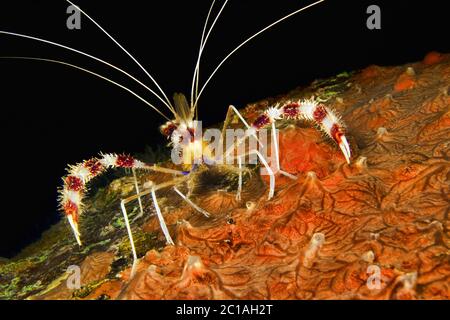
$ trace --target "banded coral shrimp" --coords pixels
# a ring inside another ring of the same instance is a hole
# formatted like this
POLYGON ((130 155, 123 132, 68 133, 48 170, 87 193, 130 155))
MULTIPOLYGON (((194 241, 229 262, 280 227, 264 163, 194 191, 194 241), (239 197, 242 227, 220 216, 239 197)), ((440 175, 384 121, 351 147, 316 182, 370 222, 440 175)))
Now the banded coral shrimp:
MULTIPOLYGON (((195 165, 188 168, 181 167, 177 170, 144 163, 133 157, 123 154, 103 154, 69 167, 67 176, 63 178, 64 185, 61 191, 60 202, 62 210, 67 219, 79 245, 81 245, 80 233, 78 229, 78 222, 83 210, 83 197, 86 193, 86 187, 91 180, 111 168, 131 169, 134 176, 136 195, 121 200, 120 206, 125 220, 134 260, 133 267, 136 265, 137 257, 126 206, 129 202, 138 201, 141 214, 143 214, 142 196, 150 195, 162 230, 168 244, 174 245, 157 200, 156 191, 170 187, 187 203, 195 210, 208 217, 211 214, 198 206, 190 199, 188 194, 182 192, 178 186, 188 183, 198 175, 200 167, 220 165, 223 160, 231 156, 235 149, 266 127, 271 127, 273 137, 276 162, 275 171, 271 168, 262 154, 256 149, 231 157, 239 163, 236 171, 233 166, 226 166, 230 172, 237 172, 239 183, 236 197, 239 199, 242 188, 243 160, 245 156, 255 154, 270 176, 268 199, 273 198, 275 191, 275 176, 278 172, 295 180, 296 177, 280 169, 278 146, 276 142, 276 121, 284 119, 304 119, 313 121, 339 145, 347 161, 350 161, 350 150, 345 135, 344 126, 335 113, 313 99, 293 101, 269 107, 257 120, 249 124, 234 106, 229 106, 224 127, 225 128, 235 114, 247 128, 246 134, 222 154, 217 155, 204 150, 196 154, 197 148, 203 143, 196 138, 198 130, 194 120, 197 115, 198 102, 208 84, 223 64, 241 48, 256 37, 290 17, 324 1, 320 0, 293 12, 279 19, 248 38, 233 50, 223 59, 200 87, 199 76, 201 57, 208 39, 228 1, 225 0, 214 19, 211 14, 216 2, 213 0, 203 28, 198 57, 193 75, 189 103, 183 94, 176 95, 172 104, 154 77, 114 38, 98 23, 79 7, 80 12, 86 17, 136 63, 149 78, 154 86, 152 89, 126 71, 108 62, 89 54, 62 44, 27 35, 5 31, 0 31, 3 34, 41 42, 77 53, 116 70, 146 89, 168 109, 174 118, 169 118, 163 111, 124 85, 85 68, 64 61, 32 57, 9 57, 17 59, 25 59, 60 64, 88 73, 121 88, 142 101, 168 121, 161 128, 161 132, 170 140, 174 150, 179 146, 188 154, 193 153, 195 165), (167 174, 171 178, 160 184, 149 181, 143 190, 138 184, 136 178, 136 170, 145 170, 167 174), (211 158, 212 163, 206 163, 204 158, 211 158)), ((76 5, 67 0, 68 4, 76 5)))

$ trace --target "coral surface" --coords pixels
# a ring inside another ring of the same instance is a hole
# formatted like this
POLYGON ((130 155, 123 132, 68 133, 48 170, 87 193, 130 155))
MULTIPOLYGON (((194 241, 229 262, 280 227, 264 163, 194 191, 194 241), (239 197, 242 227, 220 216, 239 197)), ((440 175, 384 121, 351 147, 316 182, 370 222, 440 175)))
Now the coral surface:
MULTIPOLYGON (((267 179, 254 173, 246 180, 241 201, 236 201, 233 191, 198 190, 191 199, 214 215, 209 219, 199 214, 167 190, 160 193, 160 202, 176 245, 166 247, 149 199, 145 198, 145 215, 132 223, 140 259, 136 275, 130 279, 130 250, 119 208, 119 199, 134 192, 131 176, 118 179, 90 196, 80 227, 86 247, 78 248, 65 221, 61 222, 46 233, 41 241, 28 248, 13 260, 0 262, 0 298, 9 299, 345 299, 450 299, 449 221, 450 197, 450 56, 431 52, 421 62, 395 67, 370 66, 358 72, 342 73, 330 79, 316 81, 307 88, 300 88, 288 94, 249 105, 242 112, 251 121, 271 104, 291 99, 315 97, 324 101, 342 115, 353 152, 352 164, 348 165, 336 146, 308 124, 290 122, 280 123, 280 152, 282 169, 298 176, 296 182, 278 175, 275 197, 267 202, 267 179), (69 289, 67 268, 71 265, 81 265, 81 289, 69 289)), ((142 173, 139 178, 142 183, 149 179, 163 181, 168 176, 142 173)), ((138 216, 137 202, 131 218, 138 216)))

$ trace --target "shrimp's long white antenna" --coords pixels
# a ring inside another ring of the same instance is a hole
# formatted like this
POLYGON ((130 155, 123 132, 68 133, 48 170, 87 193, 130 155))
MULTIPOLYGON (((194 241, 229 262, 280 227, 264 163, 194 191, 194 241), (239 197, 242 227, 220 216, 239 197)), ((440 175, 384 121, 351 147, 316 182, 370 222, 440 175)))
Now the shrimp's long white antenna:
POLYGON ((166 116, 154 106, 143 98, 128 88, 106 77, 92 71, 79 66, 62 61, 50 59, 34 57, 9 56, 3 56, 5 57, 0 57, 0 59, 16 59, 27 60, 40 61, 60 64, 74 68, 90 74, 100 78, 123 89, 127 91, 148 105, 165 118, 170 121, 170 119, 166 116))
POLYGON ((204 90, 213 77, 224 63, 237 51, 246 44, 253 39, 264 32, 290 17, 299 13, 307 9, 320 3, 326 0, 320 0, 313 3, 295 11, 279 19, 256 33, 247 39, 239 45, 226 56, 219 64, 204 84, 201 89, 199 95, 198 95, 193 108, 196 108, 197 104, 204 90))
MULTIPOLYGON (((215 3, 215 0, 213 0, 206 18, 203 29, 200 43, 199 52, 199 57, 202 50, 205 35, 210 16, 215 3)), ((199 63, 197 63, 194 72, 191 89, 191 107, 193 106, 194 100, 194 82, 197 89, 198 88, 199 70, 199 63)))
POLYGON ((197 100, 198 92, 199 73, 200 67, 200 62, 203 52, 205 46, 214 27, 229 0, 225 0, 224 3, 221 8, 216 17, 211 25, 205 38, 204 37, 206 30, 207 24, 212 10, 215 2, 215 0, 214 0, 212 4, 206 20, 202 36, 202 42, 200 48, 193 79, 191 93, 191 106, 193 109, 194 105, 194 100, 197 100), (195 81, 195 99, 193 99, 193 97, 194 83, 195 81))
POLYGON ((172 106, 171 102, 170 101, 167 97, 165 93, 157 82, 145 68, 139 63, 135 57, 131 54, 113 37, 99 24, 85 12, 78 6, 73 3, 69 0, 65 0, 69 3, 76 8, 82 13, 93 23, 104 33, 124 52, 141 68, 157 87, 164 97, 169 105, 172 106))
POLYGON ((118 67, 114 65, 99 58, 84 52, 70 47, 62 44, 47 40, 36 37, 23 34, 4 31, 0 30, 0 34, 4 34, 9 35, 20 37, 37 41, 41 42, 62 48, 82 55, 99 62, 108 66, 120 72, 133 80, 148 90, 154 95, 176 116, 175 110, 166 103, 162 98, 151 89, 136 78, 130 74, 118 67))

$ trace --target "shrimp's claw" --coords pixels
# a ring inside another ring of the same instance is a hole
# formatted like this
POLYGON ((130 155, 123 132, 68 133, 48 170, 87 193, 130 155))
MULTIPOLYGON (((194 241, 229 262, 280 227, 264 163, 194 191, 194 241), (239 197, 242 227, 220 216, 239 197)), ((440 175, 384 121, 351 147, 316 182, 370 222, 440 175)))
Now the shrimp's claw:
POLYGON ((74 220, 72 215, 70 213, 68 216, 67 214, 68 221, 72 229, 77 242, 79 246, 82 246, 82 243, 80 237, 80 233, 78 229, 78 223, 74 220))
POLYGON ((332 124, 329 134, 332 138, 338 145, 342 152, 348 164, 350 164, 351 152, 351 150, 348 142, 345 135, 345 131, 342 125, 339 122, 332 124))
POLYGON ((349 144, 345 136, 346 135, 344 135, 340 137, 340 141, 338 143, 339 146, 348 164, 350 164, 351 151, 350 148, 349 144))

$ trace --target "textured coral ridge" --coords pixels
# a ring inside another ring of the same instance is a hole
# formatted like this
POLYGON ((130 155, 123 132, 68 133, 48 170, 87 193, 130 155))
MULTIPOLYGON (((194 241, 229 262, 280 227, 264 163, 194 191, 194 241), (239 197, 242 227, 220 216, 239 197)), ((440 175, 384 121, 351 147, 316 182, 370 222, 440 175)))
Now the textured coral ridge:
MULTIPOLYGON (((449 246, 450 176, 450 99, 448 95, 450 80, 450 56, 431 52, 422 62, 400 67, 369 67, 345 80, 345 88, 327 102, 343 116, 353 146, 354 158, 351 165, 347 165, 338 151, 313 129, 284 128, 280 134, 282 163, 284 169, 299 176, 297 183, 279 179, 275 198, 267 203, 265 196, 231 211, 231 222, 213 225, 206 220, 195 225, 185 221, 176 228, 176 247, 167 247, 161 252, 150 250, 140 262, 139 271, 119 297, 126 299, 402 299, 448 299, 450 282, 449 246), (376 270, 380 275, 380 286, 371 290, 366 283, 376 270)), ((272 100, 246 107, 246 116, 256 118, 272 100)), ((286 100, 309 93, 303 91, 289 94, 286 100)))

